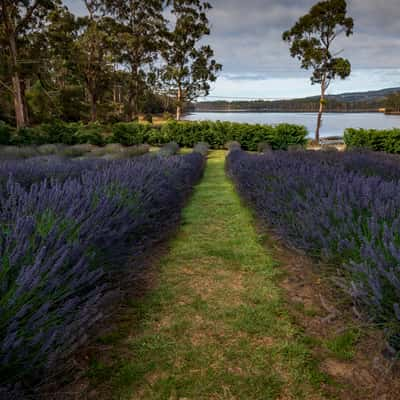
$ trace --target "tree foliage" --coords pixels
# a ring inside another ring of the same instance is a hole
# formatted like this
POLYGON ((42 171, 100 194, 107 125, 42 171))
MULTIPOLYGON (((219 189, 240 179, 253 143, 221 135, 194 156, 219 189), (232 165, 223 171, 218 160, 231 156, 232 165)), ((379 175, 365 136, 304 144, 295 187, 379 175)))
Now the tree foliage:
POLYGON ((167 88, 169 93, 173 94, 176 99, 177 109, 177 119, 180 120, 181 109, 184 102, 191 101, 203 96, 208 96, 210 89, 210 82, 214 82, 217 78, 217 74, 223 67, 213 58, 214 52, 209 45, 198 45, 204 36, 210 35, 210 29, 207 11, 211 9, 211 4, 198 0, 168 0, 175 20, 172 29, 166 34, 167 42, 161 53, 166 63, 166 65, 162 72, 162 79, 167 88))
POLYGON ((139 99, 143 97, 152 80, 152 75, 154 64, 158 57, 158 53, 161 47, 162 38, 166 28, 165 26, 166 22, 163 13, 164 4, 163 0, 149 0, 145 1, 137 0, 133 0, 128 2, 123 0, 105 0, 106 10, 115 17, 118 23, 116 50, 116 61, 127 69, 128 97, 128 112, 132 119, 136 117, 139 111, 140 106, 139 99))
POLYGON ((6 58, 8 78, 8 82, 0 81, 2 87, 6 89, 12 96, 14 104, 16 122, 18 127, 23 127, 29 123, 28 109, 25 97, 27 82, 23 75, 29 74, 32 75, 34 71, 29 70, 37 61, 30 58, 33 47, 32 40, 40 33, 44 26, 49 13, 59 2, 59 0, 0 0, 0 42, 7 50, 4 54, 6 58), (21 64, 21 57, 24 57, 25 62, 21 64))
POLYGON ((301 17, 290 30, 283 33, 283 40, 290 44, 290 53, 293 58, 297 58, 301 63, 302 68, 308 70, 312 69, 311 84, 321 84, 321 97, 316 136, 318 141, 322 114, 325 104, 325 94, 332 81, 337 77, 344 79, 350 75, 351 71, 351 65, 349 60, 338 56, 340 52, 335 53, 333 50, 333 45, 338 36, 344 33, 347 37, 353 34, 354 20, 347 15, 347 4, 346 0, 326 0, 318 3, 311 8, 308 14, 301 17))
POLYGON ((16 124, 20 127, 53 119, 115 122, 136 119, 139 113, 160 113, 173 111, 175 105, 171 81, 176 64, 177 54, 172 56, 171 48, 183 51, 183 64, 179 79, 184 90, 181 99, 182 103, 208 93, 209 87, 207 80, 216 80, 214 72, 220 68, 212 58, 213 52, 209 45, 197 46, 197 42, 210 31, 206 14, 210 6, 202 1, 132 0, 80 0, 86 8, 86 15, 77 17, 59 0, 42 0, 22 1, 0 0, 0 119, 16 124), (169 18, 177 22, 176 26, 167 22, 169 18), (183 39, 182 47, 176 45, 183 39), (164 84, 171 89, 166 91, 164 84))

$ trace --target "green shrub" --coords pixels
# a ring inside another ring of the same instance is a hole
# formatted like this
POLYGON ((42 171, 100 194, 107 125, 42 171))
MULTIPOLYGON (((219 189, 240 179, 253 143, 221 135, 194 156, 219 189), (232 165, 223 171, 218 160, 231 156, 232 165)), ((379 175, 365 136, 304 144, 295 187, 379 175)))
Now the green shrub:
POLYGON ((2 121, 0 121, 0 145, 8 145, 11 143, 11 139, 13 132, 13 128, 4 122, 2 121))
POLYGON ((271 144, 274 149, 287 150, 289 145, 304 145, 306 141, 306 137, 308 136, 308 132, 306 127, 289 124, 279 124, 273 128, 271 144))
POLYGON ((105 144, 105 140, 103 134, 105 128, 99 124, 94 124, 84 125, 80 123, 66 123, 59 121, 55 121, 55 122, 43 124, 35 127, 28 127, 19 129, 12 139, 12 143, 16 145, 31 145, 54 144, 61 143, 66 145, 85 144, 91 144, 100 146, 105 144))
POLYGON ((68 145, 72 145, 77 143, 75 134, 83 125, 79 123, 65 123, 61 121, 54 121, 54 122, 40 125, 40 128, 45 134, 47 138, 47 143, 53 144, 58 143, 62 143, 68 145))
POLYGON ((90 144, 98 146, 101 146, 105 144, 105 140, 102 134, 104 130, 104 127, 98 124, 90 124, 85 126, 80 127, 76 132, 74 136, 74 142, 77 144, 90 144))
MULTIPOLYGON (((62 143, 66 145, 85 144, 91 144, 102 147, 106 143, 118 143, 124 146, 132 146, 146 143, 160 146, 175 141, 179 146, 193 148, 198 142, 207 142, 212 149, 222 149, 227 142, 234 141, 239 142, 244 150, 257 151, 259 143, 266 143, 273 149, 281 149, 285 150, 291 145, 302 145, 306 144, 307 131, 305 127, 295 125, 283 124, 277 126, 244 124, 218 121, 214 122, 209 121, 195 122, 179 122, 172 120, 159 127, 153 127, 148 124, 140 124, 135 122, 125 123, 117 123, 112 126, 112 135, 106 139, 105 132, 107 127, 98 123, 85 125, 78 123, 66 123, 59 121, 40 125, 33 128, 25 128, 21 129, 11 136, 11 144, 20 145, 36 145, 62 143)), ((0 127, 0 145, 2 132, 7 142, 10 128, 3 123, 0 127)), ((396 149, 396 141, 389 145, 396 149)))
POLYGON ((37 145, 46 144, 48 141, 47 137, 46 132, 41 129, 41 125, 37 127, 27 127, 21 128, 17 130, 15 135, 11 139, 12 144, 20 146, 37 145))
POLYGON ((192 147, 199 142, 208 142, 213 149, 223 148, 225 144, 230 141, 235 141, 239 142, 244 150, 257 151, 257 147, 258 143, 263 142, 269 143, 273 149, 287 149, 288 145, 295 144, 305 145, 308 133, 305 127, 295 125, 283 124, 275 126, 244 124, 218 121, 216 122, 205 121, 199 122, 183 122, 171 121, 163 125, 160 132, 153 131, 150 138, 149 144, 161 144, 173 141, 184 147, 192 147))
POLYGON ((25 127, 18 130, 16 132, 11 139, 12 143, 16 145, 36 145, 62 143, 69 145, 80 143, 83 141, 78 141, 78 137, 77 135, 80 129, 84 129, 84 125, 77 123, 66 123, 59 121, 55 121, 55 122, 43 124, 33 127, 25 127))
POLYGON ((150 126, 133 122, 129 123, 118 123, 113 125, 112 131, 113 135, 110 139, 112 143, 119 143, 123 145, 128 146, 136 145, 146 143, 149 137, 152 130, 150 126))
POLYGON ((352 129, 346 129, 344 135, 344 141, 348 148, 353 149, 366 149, 374 151, 381 151, 399 154, 400 152, 400 129, 396 128, 391 130, 357 129, 350 128, 352 129))

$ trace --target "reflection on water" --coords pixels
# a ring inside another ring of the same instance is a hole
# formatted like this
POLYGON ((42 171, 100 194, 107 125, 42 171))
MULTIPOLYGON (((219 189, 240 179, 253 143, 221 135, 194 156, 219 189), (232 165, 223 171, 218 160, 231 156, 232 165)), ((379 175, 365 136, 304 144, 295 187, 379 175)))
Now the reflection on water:
MULTIPOLYGON (((286 123, 305 125, 310 133, 310 137, 314 135, 317 117, 317 113, 249 113, 245 112, 225 113, 209 112, 211 113, 193 113, 185 116, 185 120, 207 120, 216 121, 216 120, 247 123, 271 124, 286 123)), ((328 136, 341 136, 346 128, 386 129, 400 127, 400 116, 389 116, 382 113, 328 113, 323 115, 323 123, 321 133, 321 137, 328 136)))

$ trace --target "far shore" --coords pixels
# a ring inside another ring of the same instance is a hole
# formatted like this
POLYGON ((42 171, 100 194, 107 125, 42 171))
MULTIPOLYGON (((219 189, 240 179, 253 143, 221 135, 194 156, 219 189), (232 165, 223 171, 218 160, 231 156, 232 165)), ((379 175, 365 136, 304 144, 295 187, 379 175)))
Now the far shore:
MULTIPOLYGON (((205 110, 204 109, 200 110, 192 110, 185 113, 186 115, 196 113, 281 113, 285 114, 296 113, 317 113, 318 110, 313 111, 309 110, 260 110, 243 109, 239 110, 217 110, 209 109, 205 110)), ((371 110, 362 110, 340 111, 325 111, 325 113, 336 114, 350 114, 373 113, 377 113, 381 114, 382 112, 378 110, 375 109, 371 110)), ((400 111, 399 113, 384 113, 387 115, 400 115, 400 111)))

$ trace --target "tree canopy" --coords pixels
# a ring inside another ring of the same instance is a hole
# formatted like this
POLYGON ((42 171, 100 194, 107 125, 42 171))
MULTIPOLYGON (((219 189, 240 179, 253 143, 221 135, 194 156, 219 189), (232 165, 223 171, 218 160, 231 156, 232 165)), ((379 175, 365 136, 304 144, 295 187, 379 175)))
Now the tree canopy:
POLYGON ((222 69, 222 65, 216 62, 214 58, 214 52, 209 45, 198 45, 204 36, 210 35, 210 30, 209 21, 207 17, 207 11, 212 8, 209 3, 196 0, 169 0, 168 3, 171 8, 175 21, 171 29, 167 32, 166 37, 167 41, 161 52, 165 62, 165 66, 162 71, 162 80, 169 93, 176 97, 177 115, 179 121, 181 114, 181 109, 184 102, 191 101, 203 96, 208 96, 210 89, 210 82, 214 82, 217 78, 217 73, 222 69))
POLYGON ((291 29, 283 33, 283 40, 289 43, 291 56, 299 60, 303 69, 312 70, 311 80, 312 84, 321 84, 321 104, 316 133, 316 140, 319 140, 319 133, 326 92, 332 81, 338 77, 345 80, 351 73, 351 65, 349 60, 339 57, 340 51, 334 52, 333 47, 335 40, 339 35, 344 34, 348 37, 353 34, 354 22, 352 18, 347 15, 347 4, 346 0, 326 0, 318 3, 311 8, 309 12, 298 20, 291 29))
POLYGON ((0 0, 0 118, 21 127, 34 123, 58 118, 70 121, 98 121, 134 120, 141 113, 161 113, 165 111, 173 112, 177 105, 176 94, 174 90, 176 78, 183 89, 179 102, 180 109, 185 102, 208 93, 210 81, 214 81, 220 66, 213 58, 213 50, 206 44, 198 45, 199 40, 210 33, 207 14, 211 4, 200 0, 80 0, 87 10, 86 16, 76 16, 62 4, 61 0, 0 0), (177 65, 183 63, 177 77, 175 73, 177 65))

